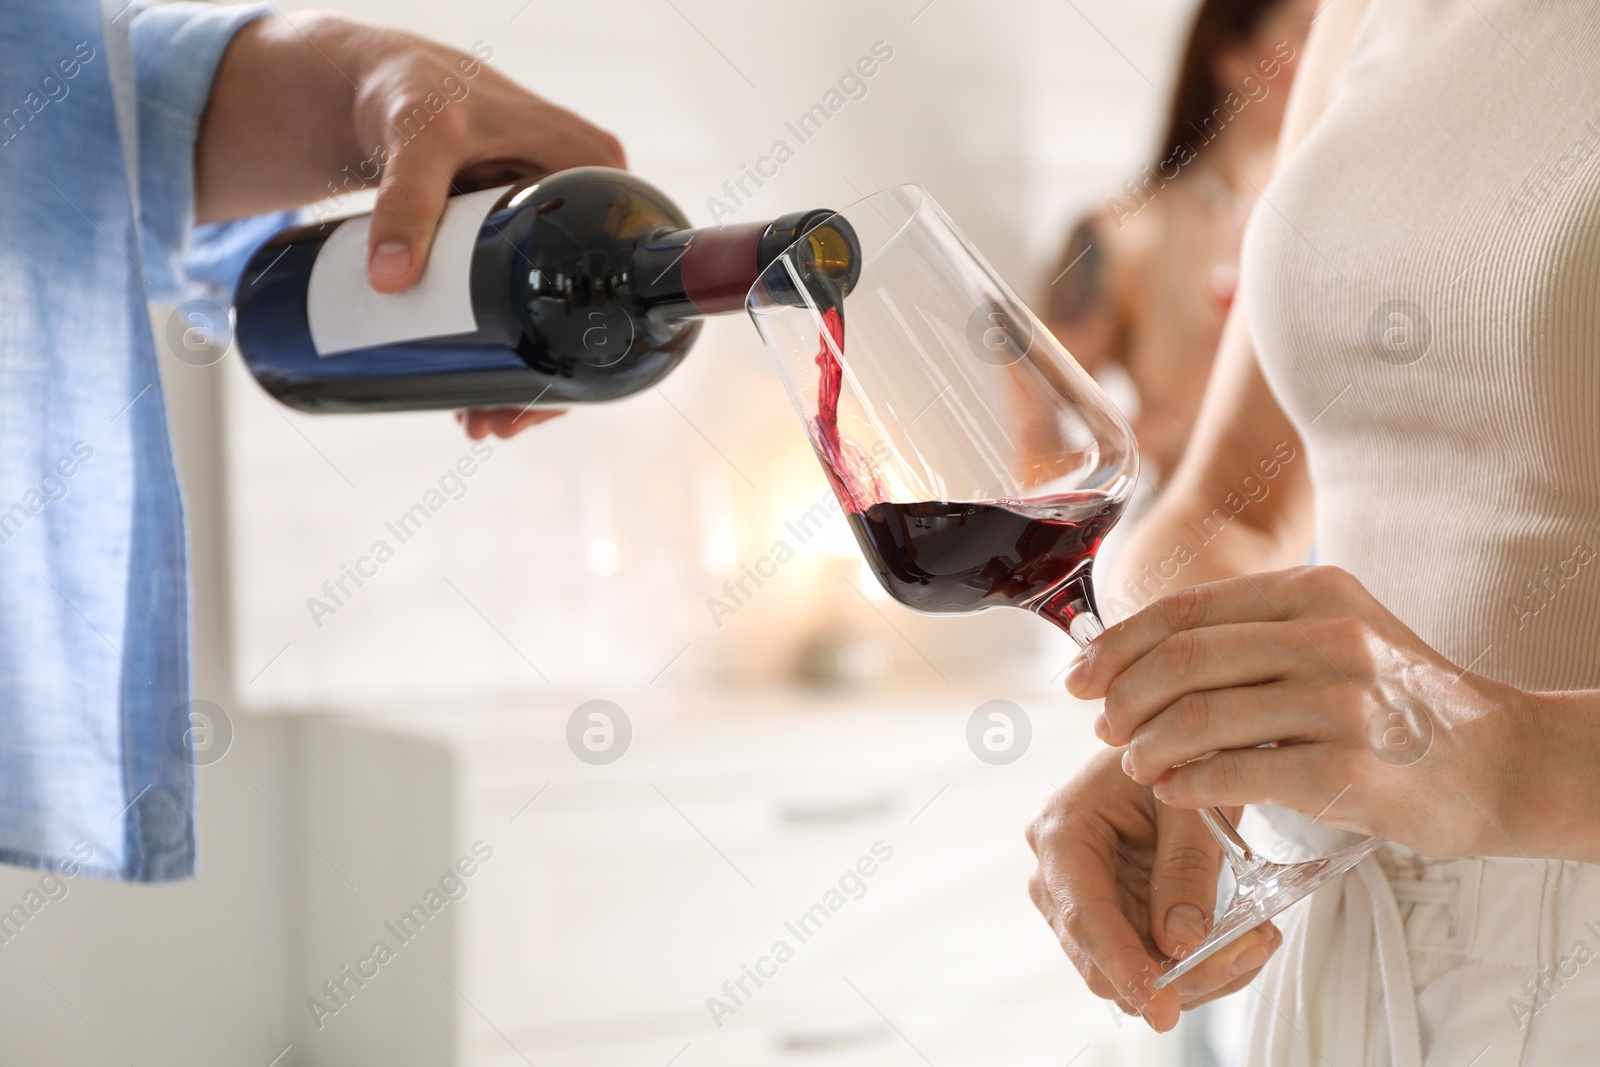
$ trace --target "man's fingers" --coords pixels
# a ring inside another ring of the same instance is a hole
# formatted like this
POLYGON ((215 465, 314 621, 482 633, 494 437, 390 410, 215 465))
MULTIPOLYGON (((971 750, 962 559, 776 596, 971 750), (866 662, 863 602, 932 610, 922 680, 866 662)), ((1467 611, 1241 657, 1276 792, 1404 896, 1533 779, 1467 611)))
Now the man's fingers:
POLYGON ((613 135, 565 109, 529 94, 524 94, 528 107, 505 108, 486 121, 490 131, 477 158, 489 158, 484 154, 526 160, 541 171, 548 172, 582 166, 604 166, 625 169, 628 163, 621 142, 613 135))
POLYGON ((510 438, 528 428, 551 420, 565 414, 565 409, 514 409, 491 409, 490 416, 490 429, 497 437, 510 438))
POLYGON ((452 192, 451 181, 460 158, 452 146, 444 143, 451 135, 442 127, 429 130, 426 146, 420 137, 415 145, 391 143, 371 219, 368 254, 368 279, 370 287, 379 293, 397 293, 412 287, 422 275, 447 198, 452 192))
POLYGON ((502 438, 510 438, 533 426, 549 421, 566 413, 566 408, 477 408, 455 413, 457 420, 472 440, 479 440, 492 434, 502 438))
POLYGON ((1216 901, 1216 887, 1222 861, 1221 849, 1199 816, 1193 812, 1163 807, 1157 810, 1158 828, 1155 859, 1151 871, 1152 890, 1150 907, 1151 937, 1159 949, 1170 957, 1181 958, 1192 952, 1209 932, 1216 901))
POLYGON ((616 136, 559 107, 549 106, 553 116, 550 128, 539 132, 537 149, 540 161, 553 170, 579 166, 605 166, 626 170, 627 162, 625 150, 616 136))
POLYGON ((1278 621, 1300 609, 1300 599, 1287 594, 1288 577, 1297 572, 1277 572, 1270 574, 1244 576, 1182 589, 1162 598, 1112 627, 1092 642, 1067 676, 1067 688, 1076 696, 1087 700, 1104 696, 1115 679, 1132 664, 1142 658, 1175 633, 1224 624, 1278 621))
POLYGON ((373 212, 369 240, 368 281, 375 292, 396 293, 412 287, 422 276, 447 198, 454 193, 500 179, 509 182, 530 174, 546 173, 586 165, 625 166, 626 161, 618 140, 561 109, 540 105, 541 111, 554 113, 558 120, 534 122, 513 137, 500 139, 492 149, 494 158, 463 165, 458 135, 439 122, 413 144, 400 138, 390 145, 373 212), (455 181, 458 171, 468 175, 459 187, 455 181))
POLYGON ((626 169, 627 159, 621 142, 613 135, 566 110, 513 86, 501 106, 477 110, 471 135, 471 157, 458 173, 473 186, 484 187, 576 167, 599 166, 626 169))

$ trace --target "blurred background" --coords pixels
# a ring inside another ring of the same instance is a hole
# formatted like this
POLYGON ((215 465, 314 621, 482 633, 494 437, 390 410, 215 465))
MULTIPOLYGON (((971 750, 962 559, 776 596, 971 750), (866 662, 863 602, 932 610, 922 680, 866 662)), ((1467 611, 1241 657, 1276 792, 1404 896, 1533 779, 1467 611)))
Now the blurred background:
MULTIPOLYGON (((168 355, 163 370, 191 511, 198 708, 212 728, 200 751, 200 878, 162 889, 78 881, 0 948, 0 1062, 147 1065, 463 1065, 1208 1064, 1218 1043, 1199 1021, 1161 1040, 1089 995, 1027 898, 1027 818, 1094 748, 1088 714, 1061 691, 1068 642, 1023 613, 918 618, 879 594, 838 516, 801 546, 787 532, 828 489, 750 323, 737 315, 710 323, 690 360, 658 390, 501 440, 458 495, 329 615, 309 608, 470 446, 448 414, 307 417, 270 402, 231 353, 205 367, 168 355), (969 739, 998 709, 1017 737, 1005 763, 986 761, 969 739), (783 538, 795 555, 735 603, 727 590, 783 538), (826 923, 794 929, 821 902, 826 923)), ((492 55, 492 65, 620 136, 633 169, 674 197, 697 225, 713 222, 709 201, 759 157, 880 41, 893 57, 736 215, 742 221, 846 203, 897 182, 924 184, 1025 300, 1044 309, 1072 224, 1153 156, 1193 0, 820 0, 800 6, 684 0, 346 0, 331 5, 492 55)), ((3 868, 0 900, 21 899, 39 875, 3 868)))

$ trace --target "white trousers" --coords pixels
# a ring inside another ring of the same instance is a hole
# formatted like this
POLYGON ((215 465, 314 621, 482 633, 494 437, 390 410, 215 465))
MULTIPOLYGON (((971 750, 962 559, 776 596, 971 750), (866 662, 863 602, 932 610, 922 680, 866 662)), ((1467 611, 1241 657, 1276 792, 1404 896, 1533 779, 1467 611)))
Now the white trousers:
MULTIPOLYGON (((1390 843, 1352 871, 1278 917, 1285 941, 1245 996, 1253 999, 1242 1061, 1248 1067, 1534 1067, 1600 1063, 1600 866, 1564 861, 1517 858, 1427 858, 1390 843)), ((1357 839, 1286 811, 1262 811, 1273 828, 1301 854, 1323 854, 1357 839)))

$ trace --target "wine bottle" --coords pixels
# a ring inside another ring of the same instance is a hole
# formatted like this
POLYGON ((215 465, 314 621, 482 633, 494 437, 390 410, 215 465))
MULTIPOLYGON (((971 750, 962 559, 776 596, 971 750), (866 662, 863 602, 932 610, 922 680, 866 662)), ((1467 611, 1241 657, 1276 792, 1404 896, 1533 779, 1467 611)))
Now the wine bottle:
POLYGON ((235 293, 235 335, 247 366, 265 389, 284 404, 315 413, 442 408, 569 405, 622 398, 656 384, 681 362, 700 333, 700 317, 743 310, 746 293, 765 266, 801 239, 809 268, 847 293, 860 273, 859 244, 847 221, 827 210, 802 211, 765 221, 695 230, 668 197, 630 173, 592 166, 452 198, 446 207, 423 278, 405 294, 377 294, 365 283, 369 215, 286 229, 255 252, 235 293))

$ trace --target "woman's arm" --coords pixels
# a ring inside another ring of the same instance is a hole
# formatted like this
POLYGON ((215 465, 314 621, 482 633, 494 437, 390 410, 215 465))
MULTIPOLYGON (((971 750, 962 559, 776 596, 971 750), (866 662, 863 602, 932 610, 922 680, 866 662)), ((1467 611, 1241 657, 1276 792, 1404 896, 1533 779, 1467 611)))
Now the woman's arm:
POLYGON ((1485 854, 1552 857, 1600 864, 1600 775, 1595 774, 1595 761, 1600 752, 1600 690, 1525 694, 1529 707, 1524 719, 1526 726, 1502 811, 1504 822, 1497 826, 1485 854))
MULTIPOLYGON (((1043 805, 1027 836, 1039 860, 1029 893, 1093 992, 1139 1012, 1158 1031, 1176 1026, 1180 1008, 1200 1004, 1249 982, 1281 940, 1269 922, 1212 957, 1172 986, 1154 991, 1162 956, 1179 956, 1194 948, 1209 929, 1221 860, 1220 850, 1194 811, 1154 801, 1147 775, 1131 781, 1125 751, 1111 750, 1093 760, 1043 805)), ((1157 571, 1191 519, 1200 520, 1236 486, 1281 440, 1300 445, 1257 370, 1243 317, 1235 313, 1229 324, 1193 443, 1169 491, 1124 551, 1124 573, 1141 578, 1146 566, 1168 585, 1154 595, 1217 577, 1256 570, 1267 558, 1294 559, 1308 537, 1311 498, 1303 457, 1292 460, 1279 471, 1271 494, 1227 524, 1192 562, 1168 579, 1157 571)), ((1367 0, 1336 0, 1312 34, 1284 128, 1290 145, 1299 142, 1320 110, 1367 0)), ((1068 677, 1075 692, 1090 698, 1104 696, 1115 673, 1100 667, 1102 643, 1158 612, 1146 612, 1107 631, 1068 677)))
MULTIPOLYGON (((1242 300, 1231 309, 1192 440, 1160 500, 1134 531, 1107 577, 1116 602, 1129 595, 1137 609, 1168 593, 1199 583, 1301 563, 1311 542, 1314 511, 1312 486, 1301 440, 1260 373, 1242 300), (1251 501, 1235 516, 1229 508, 1230 498, 1251 501)), ((1278 167, 1292 155, 1321 116, 1369 0, 1332 0, 1318 16, 1288 105, 1277 151, 1278 167)), ((1264 199, 1255 210, 1274 210, 1264 199)))
MULTIPOLYGON (((1600 779, 1592 770, 1600 745, 1600 692, 1531 693, 1463 669, 1428 646, 1348 574, 1334 567, 1280 569, 1303 559, 1313 513, 1312 486, 1298 439, 1259 372, 1243 317, 1236 311, 1229 323, 1193 444, 1167 493, 1130 541, 1119 569, 1155 607, 1123 620, 1095 643, 1067 677, 1070 690, 1084 699, 1106 698, 1095 732, 1110 744, 1126 746, 1121 768, 1167 804, 1186 809, 1256 803, 1282 804, 1328 824, 1394 840, 1424 854, 1530 856, 1600 862, 1600 779), (1265 497, 1213 522, 1214 536, 1197 548, 1196 528, 1281 440, 1295 448, 1265 497), (1193 559, 1175 571, 1170 546, 1188 539, 1193 559)), ((1302 83, 1290 105, 1280 159, 1303 138, 1332 85, 1328 32, 1350 40, 1365 0, 1335 0, 1309 50, 1302 83)))
POLYGON ((1121 769, 1168 804, 1184 809, 1271 802, 1330 825, 1392 840, 1427 856, 1496 855, 1600 861, 1600 778, 1593 770, 1600 743, 1600 691, 1528 692, 1452 664, 1379 603, 1353 576, 1335 567, 1303 567, 1212 582, 1181 592, 1107 630, 1069 674, 1069 689, 1084 699, 1107 698, 1095 732, 1109 744, 1126 745, 1121 769))
POLYGON ((1257 365, 1241 304, 1231 310, 1194 435, 1170 483, 1117 556, 1109 577, 1107 605, 1137 610, 1177 590, 1205 582, 1303 561, 1311 539, 1314 501, 1310 477, 1299 436, 1272 395, 1257 365))

